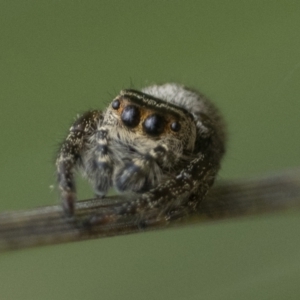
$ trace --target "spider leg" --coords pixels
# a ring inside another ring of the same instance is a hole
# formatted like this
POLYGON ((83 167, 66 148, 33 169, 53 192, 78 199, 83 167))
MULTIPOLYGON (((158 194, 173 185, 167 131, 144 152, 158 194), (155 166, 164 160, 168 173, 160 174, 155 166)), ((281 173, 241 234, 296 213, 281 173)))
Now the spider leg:
POLYGON ((96 191, 97 196, 102 197, 106 194, 108 189, 111 185, 111 180, 113 169, 113 165, 112 160, 109 154, 108 143, 108 130, 105 126, 101 126, 97 131, 95 135, 96 148, 94 150, 94 155, 92 163, 95 167, 90 169, 90 177, 94 187, 95 193, 96 191))
POLYGON ((64 210, 68 216, 72 216, 74 213, 74 206, 76 199, 76 190, 74 178, 74 169, 82 163, 82 156, 86 150, 86 143, 97 127, 97 125, 102 119, 102 111, 88 111, 78 118, 71 127, 68 136, 62 144, 56 162, 58 184, 61 192, 61 197, 64 210))
POLYGON ((181 171, 177 177, 168 180, 162 183, 155 188, 139 196, 135 199, 107 208, 101 212, 91 217, 87 222, 88 226, 101 225, 113 223, 123 218, 131 218, 129 224, 134 223, 138 228, 149 227, 168 223, 173 220, 177 219, 192 213, 197 205, 206 195, 213 181, 211 180, 217 171, 214 167, 214 165, 204 154, 191 161, 187 167, 181 171), (197 192, 201 192, 195 196, 197 192))

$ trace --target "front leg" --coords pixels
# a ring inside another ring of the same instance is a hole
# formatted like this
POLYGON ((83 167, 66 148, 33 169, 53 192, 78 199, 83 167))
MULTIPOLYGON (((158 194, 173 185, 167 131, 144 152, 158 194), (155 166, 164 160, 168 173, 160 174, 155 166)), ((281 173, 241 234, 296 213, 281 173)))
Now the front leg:
POLYGON ((85 168, 88 176, 94 188, 96 195, 101 198, 106 194, 108 189, 112 184, 113 162, 111 158, 111 154, 109 150, 108 129, 106 126, 100 126, 97 130, 95 134, 95 143, 96 145, 92 152, 90 156, 90 163, 86 164, 85 168))
POLYGON ((102 119, 102 111, 89 111, 79 117, 71 127, 68 135, 64 142, 62 143, 56 163, 58 184, 61 192, 61 197, 64 210, 68 216, 72 216, 74 213, 74 207, 76 200, 76 190, 74 178, 74 170, 82 161, 82 156, 87 149, 88 142, 90 138, 94 133, 97 127, 97 125, 102 119))
POLYGON ((94 215, 91 219, 86 222, 86 226, 100 225, 115 222, 121 218, 130 218, 128 225, 132 225, 140 228, 165 224, 171 221, 188 215, 194 212, 196 207, 206 195, 211 186, 216 175, 217 169, 213 163, 204 154, 199 157, 194 159, 177 176, 166 181, 160 184, 155 188, 135 198, 118 205, 105 209, 100 214, 94 215))

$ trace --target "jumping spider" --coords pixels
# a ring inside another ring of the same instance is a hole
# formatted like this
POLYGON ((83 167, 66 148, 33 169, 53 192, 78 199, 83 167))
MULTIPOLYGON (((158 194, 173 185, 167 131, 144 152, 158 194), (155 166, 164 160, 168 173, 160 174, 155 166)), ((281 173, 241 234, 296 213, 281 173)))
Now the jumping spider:
POLYGON ((67 215, 73 216, 76 199, 76 192, 74 178, 74 170, 78 166, 91 183, 98 197, 104 197, 110 187, 114 187, 121 192, 131 192, 130 200, 118 205, 113 205, 109 208, 99 212, 90 218, 89 224, 108 224, 122 217, 132 216, 137 226, 168 222, 175 219, 188 215, 194 212, 199 202, 204 198, 214 181, 220 166, 220 162, 225 150, 225 127, 221 116, 213 104, 202 95, 195 91, 174 83, 168 83, 163 85, 155 85, 144 88, 141 92, 134 90, 123 90, 111 103, 105 111, 93 110, 85 113, 77 119, 70 129, 69 133, 62 145, 56 162, 59 188, 61 192, 63 207, 67 215))

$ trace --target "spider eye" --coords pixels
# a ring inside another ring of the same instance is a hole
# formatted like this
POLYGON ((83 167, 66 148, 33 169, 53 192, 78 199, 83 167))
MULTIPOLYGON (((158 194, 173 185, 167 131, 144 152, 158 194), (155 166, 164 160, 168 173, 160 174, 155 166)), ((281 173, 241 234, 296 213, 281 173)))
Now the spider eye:
POLYGON ((121 115, 121 118, 124 124, 129 127, 135 127, 139 124, 140 120, 140 112, 138 108, 136 106, 132 105, 127 105, 124 109, 121 115))
POLYGON ((163 117, 154 113, 146 118, 143 124, 143 127, 146 133, 150 135, 158 135, 162 133, 164 129, 165 123, 165 121, 163 117))
POLYGON ((117 99, 113 101, 112 104, 112 108, 115 109, 119 109, 120 105, 120 101, 117 99))
POLYGON ((178 132, 181 128, 181 124, 179 122, 175 121, 176 122, 172 122, 171 125, 171 130, 175 132, 178 132))

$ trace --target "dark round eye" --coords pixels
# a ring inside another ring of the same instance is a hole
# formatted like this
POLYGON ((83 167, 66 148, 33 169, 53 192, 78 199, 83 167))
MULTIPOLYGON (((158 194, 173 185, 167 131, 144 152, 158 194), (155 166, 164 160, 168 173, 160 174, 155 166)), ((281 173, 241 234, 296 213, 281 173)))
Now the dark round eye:
POLYGON ((112 104, 112 108, 115 109, 119 109, 120 105, 120 101, 117 99, 113 101, 112 104))
POLYGON ((143 124, 143 127, 146 133, 150 135, 157 135, 161 134, 164 130, 165 123, 165 119, 161 116, 156 114, 152 114, 146 118, 143 124))
POLYGON ((171 125, 171 130, 175 132, 178 132, 181 128, 181 126, 179 122, 175 121, 176 122, 172 122, 171 125))
POLYGON ((121 115, 121 118, 124 124, 129 127, 134 127, 138 125, 140 121, 140 113, 139 108, 133 105, 127 105, 124 109, 121 115))

